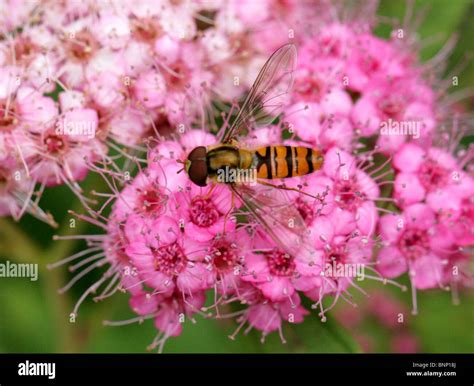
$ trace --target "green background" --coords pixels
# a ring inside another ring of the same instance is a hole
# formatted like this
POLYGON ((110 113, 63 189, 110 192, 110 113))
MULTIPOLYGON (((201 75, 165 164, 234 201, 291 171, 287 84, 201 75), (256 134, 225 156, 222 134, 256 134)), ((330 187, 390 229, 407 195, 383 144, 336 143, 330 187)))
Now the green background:
MULTIPOLYGON (((0 261, 39 263, 39 280, 0 278, 0 352, 144 352, 157 333, 151 321, 122 327, 104 327, 102 320, 123 320, 134 316, 128 307, 128 295, 119 293, 103 302, 95 303, 89 299, 81 306, 76 323, 69 323, 69 315, 80 294, 100 276, 96 273, 88 276, 66 293, 60 296, 57 292, 71 277, 66 268, 47 270, 46 264, 56 261, 84 248, 84 242, 52 241, 52 235, 73 232, 77 234, 94 233, 96 229, 78 221, 76 229, 69 229, 68 209, 80 210, 77 200, 66 187, 49 189, 42 200, 42 207, 51 211, 61 227, 57 231, 28 216, 16 224, 7 219, 0 219, 0 261)), ((197 324, 186 322, 182 336, 167 341, 164 352, 358 352, 362 351, 349 332, 338 324, 329 313, 327 323, 321 323, 314 311, 302 325, 284 325, 284 332, 288 343, 283 345, 276 334, 271 334, 264 345, 260 343, 260 336, 254 331, 247 336, 240 334, 234 342, 228 338, 237 325, 233 320, 198 320, 197 324)), ((422 352, 474 352, 474 298, 472 294, 461 293, 461 305, 452 305, 450 293, 437 290, 418 293, 419 315, 410 319, 410 332, 419 339, 422 352)), ((474 21, 474 2, 462 0, 415 1, 415 15, 426 12, 425 19, 418 31, 422 41, 436 36, 437 40, 421 50, 424 61, 433 56, 448 38, 456 34, 458 38, 457 46, 448 61, 448 68, 442 72, 447 73, 467 55, 473 53, 474 21)), ((367 320, 362 327, 376 343, 376 351, 387 351, 387 335, 391 332, 367 320)), ((384 20, 403 17, 407 2, 386 0, 381 3, 378 14, 384 16, 384 20)), ((472 87, 474 83, 474 62, 470 62, 459 75, 459 89, 472 87)), ((106 191, 99 178, 91 175, 83 184, 85 190, 106 191)), ((403 293, 395 288, 386 288, 410 307, 410 292, 403 293)), ((377 33, 385 37, 391 29, 386 26, 378 26, 377 33)), ((363 284, 370 287, 368 293, 378 291, 384 286, 375 284, 363 284)), ((468 108, 472 110, 472 98, 468 108)))

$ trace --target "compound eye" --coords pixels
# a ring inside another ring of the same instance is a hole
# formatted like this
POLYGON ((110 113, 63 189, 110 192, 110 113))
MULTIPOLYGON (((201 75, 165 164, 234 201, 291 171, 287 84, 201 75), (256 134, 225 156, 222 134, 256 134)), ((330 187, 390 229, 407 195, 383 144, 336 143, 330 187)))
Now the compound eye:
POLYGON ((189 178, 190 178, 192 182, 199 186, 206 186, 207 184, 207 179, 208 175, 207 166, 206 162, 203 160, 193 160, 188 171, 189 178))
POLYGON ((205 160, 207 152, 206 147, 202 146, 200 146, 195 148, 189 153, 188 158, 189 161, 193 162, 197 160, 205 160))

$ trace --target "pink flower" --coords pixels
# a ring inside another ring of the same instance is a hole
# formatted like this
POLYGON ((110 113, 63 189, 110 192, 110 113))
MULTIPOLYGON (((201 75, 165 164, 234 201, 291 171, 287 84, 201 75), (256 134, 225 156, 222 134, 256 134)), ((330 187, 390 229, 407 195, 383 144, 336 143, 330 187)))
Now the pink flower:
POLYGON ((166 84, 167 95, 164 99, 164 107, 170 121, 175 125, 183 124, 187 125, 202 114, 204 104, 208 103, 208 97, 209 87, 212 83, 214 75, 203 66, 204 53, 201 47, 195 44, 189 43, 179 45, 179 52, 174 62, 164 63, 162 74, 166 84))
POLYGON ((195 240, 202 242, 208 241, 225 232, 232 232, 235 228, 235 223, 231 215, 231 191, 226 185, 217 185, 210 188, 201 188, 191 183, 183 192, 179 192, 175 194, 176 203, 176 207, 172 209, 176 217, 181 221, 185 235, 195 240))
POLYGON ((186 317, 190 318, 194 314, 204 305, 205 300, 205 296, 204 292, 198 292, 191 295, 185 295, 184 299, 181 293, 165 299, 159 304, 158 314, 155 318, 155 326, 158 330, 162 331, 165 337, 176 336, 180 335, 182 329, 182 325, 186 317))
POLYGON ((355 231, 351 233, 341 233, 337 226, 337 220, 333 218, 331 219, 322 216, 314 222, 313 227, 314 239, 318 248, 321 252, 321 276, 316 287, 305 289, 305 294, 311 299, 317 302, 313 307, 320 305, 321 309, 320 316, 325 319, 324 314, 335 305, 337 300, 342 292, 344 292, 356 282, 365 278, 365 271, 369 269, 370 262, 372 258, 372 254, 373 242, 366 237, 362 237, 355 231), (330 294, 335 296, 333 303, 329 308, 323 310, 322 301, 323 297, 330 294))
POLYGON ((170 64, 175 62, 179 59, 180 53, 180 41, 177 39, 175 39, 168 35, 163 35, 157 39, 154 43, 154 51, 158 54, 159 58, 165 62, 165 63, 170 64))
POLYGON ((29 165, 29 173, 35 180, 48 186, 52 186, 64 184, 69 184, 76 193, 81 193, 79 189, 73 187, 75 182, 83 180, 86 176, 90 169, 89 165, 85 162, 85 159, 92 162, 96 161, 102 157, 105 152, 104 145, 95 139, 86 139, 88 136, 79 136, 76 138, 71 135, 67 135, 57 134, 55 130, 44 128, 42 132, 36 134, 30 138, 26 136, 18 136, 16 140, 22 143, 24 147, 22 151, 29 165), (41 156, 44 154, 48 156, 41 156))
POLYGON ((10 97, 14 95, 19 86, 19 82, 18 82, 20 71, 18 68, 11 66, 0 66, 0 100, 3 101, 10 97))
POLYGON ((449 254, 449 260, 445 267, 443 274, 443 283, 446 283, 452 291, 453 303, 456 304, 460 304, 459 295, 460 290, 466 288, 468 289, 474 287, 474 277, 470 269, 470 264, 472 264, 472 257, 469 253, 469 250, 464 250, 460 248, 458 251, 449 254))
POLYGON ((91 76, 88 80, 88 92, 96 108, 102 110, 109 112, 112 109, 116 109, 124 102, 125 86, 123 78, 119 75, 110 71, 104 71, 91 76))
MULTIPOLYGON (((183 322, 198 314, 208 318, 237 318, 239 325, 232 338, 243 328, 261 330, 263 337, 276 330, 283 341, 283 323, 301 323, 308 312, 301 304, 301 295, 313 300, 322 320, 341 298, 352 304, 349 291, 358 288, 357 275, 384 282, 408 272, 414 290, 451 286, 455 295, 458 287, 473 284, 466 268, 471 259, 466 250, 473 243, 473 181, 462 158, 431 145, 445 112, 439 109, 436 93, 416 60, 417 52, 402 39, 383 40, 373 33, 374 8, 372 3, 357 9, 364 17, 347 20, 336 5, 317 6, 296 0, 211 2, 207 1, 161 1, 158 7, 145 2, 71 4, 63 1, 39 7, 31 24, 32 8, 28 7, 0 16, 9 38, 0 42, 0 152, 9 156, 0 156, 0 215, 19 217, 26 212, 50 220, 36 205, 35 186, 68 185, 79 198, 89 214, 73 214, 103 230, 104 234, 83 236, 89 247, 54 265, 75 261, 69 270, 78 271, 62 292, 97 267, 107 267, 102 277, 87 288, 74 307, 74 315, 85 298, 105 286, 93 299, 102 300, 121 290, 130 294, 130 308, 138 315, 129 321, 109 322, 116 325, 151 319, 159 333, 150 346, 162 350, 166 340, 183 332, 183 322), (269 205, 255 218, 226 184, 199 187, 191 182, 183 164, 194 147, 218 145, 217 127, 223 111, 226 125, 237 111, 236 101, 243 99, 270 53, 288 41, 298 46, 298 60, 290 101, 275 124, 253 128, 239 140, 244 149, 270 145, 310 146, 320 150, 324 158, 322 169, 303 177, 269 181, 302 192, 258 186, 269 205), (112 191, 92 194, 105 200, 101 207, 93 210, 79 183, 91 170, 100 174, 112 191), (282 232, 279 206, 271 206, 279 196, 298 227, 282 232), (379 217, 379 212, 390 213, 397 204, 403 213, 379 217), (226 306, 238 301, 238 308, 229 312, 226 306), (277 220, 261 225, 261 217, 277 220), (59 104, 51 97, 59 91, 59 104), (397 171, 393 182, 391 166, 397 171)), ((397 350, 413 351, 415 345, 394 320, 395 303, 378 298, 363 309, 400 333, 391 340, 397 350)))
POLYGON ((113 210, 114 215, 118 221, 124 221, 129 215, 138 214, 143 217, 156 218, 168 212, 167 207, 168 200, 171 193, 166 186, 165 172, 157 168, 149 168, 136 176, 131 183, 126 186, 120 193, 115 203, 113 210))
POLYGON ((27 126, 27 128, 33 132, 40 132, 45 124, 50 126, 58 113, 58 109, 53 99, 48 97, 44 97, 40 92, 28 87, 22 87, 17 91, 16 98, 16 112, 21 117, 21 121, 27 126))
POLYGON ((248 255, 246 259, 245 273, 242 277, 243 280, 252 283, 261 290, 263 295, 272 301, 278 302, 290 298, 295 294, 297 289, 305 288, 313 285, 314 278, 319 278, 320 267, 309 267, 307 263, 300 260, 277 248, 271 248, 248 255))
POLYGON ((245 322, 249 325, 245 332, 246 333, 254 328, 262 332, 262 343, 270 332, 278 331, 282 342, 286 343, 282 330, 282 322, 297 323, 302 323, 305 315, 310 313, 300 305, 300 298, 296 293, 291 297, 279 302, 274 302, 267 299, 256 291, 249 291, 250 297, 248 301, 249 307, 241 318, 238 319, 240 324, 236 331, 229 337, 233 340, 245 322))
POLYGON ((10 10, 7 12, 0 12, 0 22, 6 27, 8 31, 12 31, 17 28, 21 26, 28 20, 36 5, 36 2, 23 3, 22 1, 14 0, 10 0, 3 2, 2 8, 10 10))
MULTIPOLYGON (((458 166, 454 157, 442 150, 437 148, 431 148, 426 150, 412 143, 407 143, 401 147, 399 151, 395 154, 393 161, 394 166, 399 172, 396 177, 394 187, 395 190, 394 195, 398 202, 403 207, 417 202, 421 202, 426 198, 429 205, 435 210, 439 209, 437 197, 439 190, 451 189, 451 196, 455 202, 460 190, 459 188, 468 177, 458 166)), ((453 202, 445 199, 445 203, 453 202)))
POLYGON ((385 215, 380 220, 380 231, 385 245, 378 253, 377 269, 383 275, 390 278, 397 277, 408 271, 412 284, 419 289, 435 288, 442 285, 443 280, 442 276, 443 268, 447 262, 446 253, 450 244, 450 240, 440 239, 440 235, 436 232, 434 212, 425 204, 415 204, 405 208, 401 216, 391 215, 385 215))
POLYGON ((310 230, 312 230, 314 221, 321 215, 329 215, 334 209, 334 197, 332 193, 334 184, 332 179, 326 176, 323 171, 318 171, 301 178, 291 178, 285 180, 285 185, 292 188, 302 189, 301 191, 312 195, 312 197, 296 192, 286 192, 287 201, 296 208, 310 230))
POLYGON ((94 138, 95 138, 98 125, 98 115, 96 110, 84 108, 74 108, 67 111, 56 121, 55 128, 55 133, 59 136, 63 136, 69 139, 79 142, 86 142, 94 138))
POLYGON ((307 54, 309 58, 304 58, 309 61, 314 60, 322 56, 342 59, 348 52, 350 46, 350 42, 352 42, 354 33, 349 26, 341 23, 331 23, 323 27, 316 36, 316 39, 311 39, 307 45, 307 49, 303 51, 305 55, 307 54))
MULTIPOLYGON (((205 301, 205 296, 204 292, 196 292, 190 295, 183 295, 179 293, 175 293, 169 296, 165 297, 161 295, 154 295, 148 292, 141 291, 130 298, 130 305, 134 312, 146 318, 153 317, 155 326, 160 332, 154 340, 148 347, 148 350, 154 350, 157 346, 161 353, 168 338, 178 336, 182 333, 183 325, 188 318, 194 322, 192 316, 201 309, 205 301)), ((120 325, 120 322, 115 323, 120 325)))
POLYGON ((349 52, 348 61, 351 64, 347 66, 346 71, 350 88, 359 92, 363 92, 370 88, 370 82, 379 77, 388 80, 401 78, 409 74, 412 69, 405 63, 407 52, 403 52, 403 48, 397 46, 395 41, 386 41, 374 36, 369 33, 365 33, 356 37, 349 52))
MULTIPOLYGON (((356 103, 352 112, 352 118, 353 122, 361 131, 362 135, 367 136, 379 133, 386 137, 389 141, 393 138, 402 137, 405 141, 408 135, 412 135, 415 140, 419 138, 429 138, 433 130, 436 123, 432 102, 434 98, 432 90, 417 84, 411 79, 387 82, 383 79, 380 84, 375 78, 371 83, 374 83, 370 90, 365 93, 356 103), (389 128, 401 123, 405 123, 409 124, 412 131, 406 133, 401 130, 396 131, 392 133, 389 128), (387 132, 384 131, 384 126, 387 126, 387 132)), ((391 150, 389 146, 385 146, 386 149, 391 150)))
POLYGON ((333 184, 330 191, 333 202, 326 198, 327 205, 333 205, 334 211, 328 216, 336 218, 343 218, 345 221, 335 221, 343 233, 348 233, 356 227, 365 235, 369 235, 373 234, 378 218, 377 209, 375 205, 375 201, 379 196, 380 190, 376 182, 365 172, 358 167, 357 163, 357 159, 346 152, 336 148, 332 148, 326 153, 323 167, 324 173, 333 180, 333 184))
POLYGON ((86 98, 83 92, 71 90, 67 91, 60 92, 58 96, 61 111, 66 112, 69 110, 77 108, 82 108, 86 107, 86 98))
MULTIPOLYGON (((299 136, 302 140, 325 150, 332 147, 350 148, 354 132, 353 128, 348 118, 342 114, 326 111, 321 104, 299 102, 289 107, 286 111, 285 120, 289 123, 291 130, 299 136)), ((334 109, 334 107, 328 110, 334 109)))
POLYGON ((119 49, 124 47, 128 42, 130 38, 130 19, 123 14, 119 15, 110 12, 104 12, 100 14, 98 22, 93 25, 93 31, 99 42, 105 46, 111 47, 113 49, 119 49))
MULTIPOLYGON (((15 220, 19 220, 26 211, 34 213, 35 209, 38 211, 36 217, 46 221, 47 217, 44 212, 32 204, 30 200, 34 189, 34 183, 28 178, 23 166, 16 161, 14 157, 10 156, 1 156, 0 161, 0 216, 12 216, 15 220)), ((6 154, 7 146, 0 146, 1 153, 6 154)))
POLYGON ((236 17, 242 21, 245 25, 249 26, 253 26, 265 20, 268 16, 270 5, 269 1, 265 0, 258 2, 254 2, 250 0, 246 0, 239 2, 229 2, 229 9, 233 11, 236 17))
POLYGON ((188 0, 183 2, 173 3, 167 3, 165 7, 160 7, 159 18, 160 24, 163 30, 172 37, 181 39, 190 40, 194 37, 197 31, 197 27, 195 22, 194 15, 197 9, 197 4, 188 0))
POLYGON ((134 84, 134 94, 137 100, 141 103, 147 108, 152 109, 163 105, 165 101, 165 97, 166 87, 165 81, 161 73, 156 71, 150 71, 140 74, 138 78, 134 84))
POLYGON ((458 245, 467 247, 474 244, 474 201, 473 197, 472 190, 469 197, 465 196, 460 203, 459 211, 457 213, 456 219, 450 222, 449 226, 452 233, 452 238, 458 245))
POLYGON ((176 289, 183 293, 188 294, 208 288, 210 279, 209 274, 202 262, 191 260, 196 253, 196 245, 188 238, 180 234, 178 222, 171 217, 163 216, 154 220, 140 220, 131 215, 126 223, 132 222, 133 232, 129 232, 130 243, 125 250, 135 267, 140 278, 158 294, 170 294, 176 289))
POLYGON ((123 109, 119 109, 116 113, 113 113, 102 125, 110 138, 123 145, 132 146, 141 144, 143 140, 151 131, 145 115, 137 109, 131 107, 127 107, 123 109))
POLYGON ((233 294, 240 297, 240 290, 242 286, 242 277, 245 273, 245 264, 247 260, 247 256, 251 253, 251 240, 243 227, 221 237, 217 236, 211 241, 209 246, 205 250, 205 254, 204 259, 207 264, 206 268, 210 271, 213 276, 212 282, 215 286, 214 291, 225 296, 233 294))

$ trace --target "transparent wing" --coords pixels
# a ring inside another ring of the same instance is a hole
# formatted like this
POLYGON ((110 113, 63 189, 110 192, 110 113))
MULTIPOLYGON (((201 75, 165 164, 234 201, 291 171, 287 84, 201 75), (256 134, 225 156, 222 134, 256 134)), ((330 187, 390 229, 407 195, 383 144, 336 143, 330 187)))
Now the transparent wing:
POLYGON ((310 234, 305 222, 295 206, 290 205, 290 200, 285 191, 274 187, 270 187, 262 185, 251 186, 247 185, 230 185, 235 194, 240 198, 248 210, 257 222, 262 225, 266 232, 277 245, 292 256, 301 258, 310 261, 314 256, 314 251, 309 238, 310 234))
POLYGON ((287 44, 275 51, 265 64, 257 77, 249 93, 232 124, 228 127, 220 134, 219 139, 221 143, 228 143, 243 131, 250 128, 255 125, 266 125, 271 123, 281 112, 282 108, 286 105, 289 98, 294 79, 294 72, 296 65, 297 53, 295 45, 291 44, 287 44))

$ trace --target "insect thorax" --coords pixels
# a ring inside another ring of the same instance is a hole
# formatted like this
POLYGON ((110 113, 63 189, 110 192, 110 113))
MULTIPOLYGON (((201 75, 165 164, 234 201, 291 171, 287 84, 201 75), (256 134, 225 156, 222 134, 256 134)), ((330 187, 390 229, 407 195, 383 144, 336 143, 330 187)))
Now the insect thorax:
POLYGON ((211 176, 216 175, 219 170, 227 168, 231 169, 235 169, 240 167, 240 156, 238 148, 228 145, 223 145, 214 148, 208 151, 207 156, 208 173, 210 177, 211 176))
POLYGON ((221 183, 256 183, 256 170, 254 167, 255 160, 253 156, 253 152, 249 150, 241 149, 236 146, 228 145, 219 145, 210 149, 209 148, 207 155, 208 175, 211 180, 221 183))

